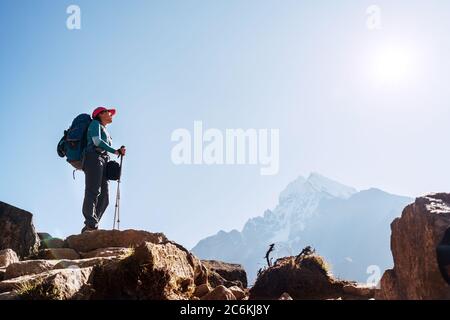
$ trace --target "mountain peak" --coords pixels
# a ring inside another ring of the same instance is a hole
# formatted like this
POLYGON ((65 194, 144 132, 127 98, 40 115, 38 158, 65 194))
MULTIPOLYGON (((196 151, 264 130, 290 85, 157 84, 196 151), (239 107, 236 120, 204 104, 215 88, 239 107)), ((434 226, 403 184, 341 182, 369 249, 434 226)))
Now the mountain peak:
POLYGON ((316 172, 311 172, 307 179, 300 175, 297 179, 290 183, 280 195, 280 200, 288 198, 295 196, 306 194, 310 194, 312 192, 323 192, 328 194, 333 197, 344 198, 344 199, 348 198, 352 195, 358 191, 351 187, 342 184, 324 176, 316 172))

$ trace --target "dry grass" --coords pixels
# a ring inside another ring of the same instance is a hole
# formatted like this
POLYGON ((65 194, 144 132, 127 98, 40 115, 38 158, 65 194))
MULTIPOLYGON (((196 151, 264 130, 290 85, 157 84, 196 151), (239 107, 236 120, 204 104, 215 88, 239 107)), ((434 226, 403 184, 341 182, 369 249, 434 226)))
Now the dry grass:
POLYGON ((27 281, 19 285, 15 291, 19 298, 23 300, 61 300, 62 296, 58 289, 52 285, 46 284, 43 280, 39 279, 37 280, 33 280, 27 281))

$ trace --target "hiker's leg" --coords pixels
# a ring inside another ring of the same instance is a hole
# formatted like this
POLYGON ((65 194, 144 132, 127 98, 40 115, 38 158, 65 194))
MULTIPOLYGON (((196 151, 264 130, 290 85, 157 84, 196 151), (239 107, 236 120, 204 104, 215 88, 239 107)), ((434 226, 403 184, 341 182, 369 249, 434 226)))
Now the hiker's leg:
POLYGON ((109 204, 109 194, 108 181, 106 177, 106 174, 103 174, 103 176, 101 186, 101 192, 98 198, 98 200, 96 210, 98 220, 99 222, 109 204))
POLYGON ((102 179, 103 175, 103 164, 95 152, 87 152, 84 164, 85 180, 85 194, 82 211, 85 218, 85 225, 89 228, 97 229, 98 225, 98 219, 96 213, 96 208, 100 192, 102 179))

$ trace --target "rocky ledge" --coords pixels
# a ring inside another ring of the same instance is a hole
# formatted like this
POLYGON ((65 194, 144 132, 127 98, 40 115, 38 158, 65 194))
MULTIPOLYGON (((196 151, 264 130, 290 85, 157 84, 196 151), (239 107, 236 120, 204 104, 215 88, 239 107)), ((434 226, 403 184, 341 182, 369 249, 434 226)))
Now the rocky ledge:
POLYGON ((394 268, 385 272, 381 280, 381 290, 377 298, 379 299, 398 300, 411 299, 415 300, 450 299, 450 287, 448 283, 450 268, 450 194, 444 193, 436 193, 417 198, 414 203, 407 206, 403 211, 401 217, 394 220, 391 225, 391 249, 394 261, 394 268))

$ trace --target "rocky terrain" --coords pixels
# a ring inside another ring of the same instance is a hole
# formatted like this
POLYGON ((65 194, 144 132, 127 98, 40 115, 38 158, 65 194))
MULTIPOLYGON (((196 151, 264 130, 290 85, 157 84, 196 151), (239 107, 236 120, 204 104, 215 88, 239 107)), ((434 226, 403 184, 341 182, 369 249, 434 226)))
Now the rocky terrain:
POLYGON ((394 220, 391 225, 392 232, 391 239, 391 248, 394 260, 394 268, 385 272, 381 280, 381 290, 377 298, 382 299, 428 299, 450 300, 450 286, 445 280, 450 273, 450 194, 438 193, 417 198, 414 203, 410 204, 404 209, 401 217, 394 220))
POLYGON ((209 300, 214 299, 237 300, 248 298, 247 279, 246 274, 241 266, 217 261, 201 261, 180 245, 167 239, 164 234, 136 230, 114 231, 101 230, 70 236, 65 239, 57 239, 46 233, 36 233, 32 220, 31 213, 0 202, 0 300, 32 299, 43 300, 63 300, 67 299, 88 300, 113 299, 136 299, 169 300, 178 299, 209 300))
POLYGON ((180 245, 166 238, 164 234, 135 230, 116 231, 99 230, 61 239, 55 238, 46 233, 36 233, 30 213, 0 201, 0 300, 101 300, 106 299, 151 300, 240 300, 277 299, 281 300, 306 299, 358 300, 365 299, 450 299, 449 273, 450 267, 450 194, 431 194, 417 199, 403 210, 402 216, 392 222, 391 247, 395 266, 383 274, 380 289, 336 278, 331 272, 326 260, 312 250, 307 250, 295 256, 289 256, 277 259, 271 266, 259 269, 255 283, 251 288, 247 287, 247 274, 241 265, 212 260, 201 260, 180 245))

